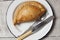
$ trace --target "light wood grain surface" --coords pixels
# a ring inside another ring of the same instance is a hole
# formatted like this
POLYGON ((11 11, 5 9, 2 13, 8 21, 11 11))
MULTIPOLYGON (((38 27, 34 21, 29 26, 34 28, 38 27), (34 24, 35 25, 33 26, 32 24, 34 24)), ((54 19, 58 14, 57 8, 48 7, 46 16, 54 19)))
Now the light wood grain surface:
MULTIPOLYGON (((40 40, 60 40, 60 0, 47 0, 52 7, 53 8, 54 14, 56 18, 52 27, 51 31, 43 38, 40 40)), ((6 1, 0 0, 0 40, 16 40, 16 38, 14 38, 14 37, 10 32, 7 27, 6 22, 6 12, 9 5, 12 1, 6 1)))

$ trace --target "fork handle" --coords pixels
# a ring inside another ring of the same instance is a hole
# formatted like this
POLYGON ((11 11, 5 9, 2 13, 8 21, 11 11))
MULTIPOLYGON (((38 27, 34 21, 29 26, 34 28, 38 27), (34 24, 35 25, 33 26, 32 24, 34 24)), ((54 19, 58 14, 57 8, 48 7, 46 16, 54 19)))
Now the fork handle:
POLYGON ((17 40, 22 40, 28 36, 32 34, 32 30, 30 30, 28 31, 20 36, 20 37, 17 38, 17 40))

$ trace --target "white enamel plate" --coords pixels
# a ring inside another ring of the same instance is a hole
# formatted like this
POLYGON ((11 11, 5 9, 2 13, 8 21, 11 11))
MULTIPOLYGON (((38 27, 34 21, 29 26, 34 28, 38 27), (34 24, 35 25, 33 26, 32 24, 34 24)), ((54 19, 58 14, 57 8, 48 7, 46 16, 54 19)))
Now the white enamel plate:
MULTIPOLYGON (((12 19, 13 21, 13 13, 16 7, 21 3, 26 1, 28 0, 15 0, 17 1, 13 1, 9 7, 7 13, 7 24, 9 29, 15 36, 16 37, 20 36, 20 35, 26 31, 34 22, 20 23, 22 24, 14 26, 12 19)), ((40 30, 32 35, 31 35, 28 37, 23 40, 36 40, 40 39, 46 35, 48 33, 52 26, 53 22, 53 20, 46 25, 40 30)), ((44 0, 34 0, 38 2, 40 2, 43 6, 44 4, 44 6, 47 10, 46 14, 49 14, 45 17, 48 18, 49 16, 53 16, 53 13, 51 8, 48 3, 44 0)))

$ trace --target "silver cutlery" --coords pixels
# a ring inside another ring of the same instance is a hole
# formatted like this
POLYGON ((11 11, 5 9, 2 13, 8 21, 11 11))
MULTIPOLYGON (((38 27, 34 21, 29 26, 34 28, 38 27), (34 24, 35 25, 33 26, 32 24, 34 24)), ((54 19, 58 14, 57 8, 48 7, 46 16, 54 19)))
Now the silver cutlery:
POLYGON ((33 24, 27 31, 17 38, 17 40, 22 40, 28 36, 39 31, 42 27, 49 23, 50 21, 54 19, 54 16, 51 16, 49 17, 43 21, 40 21, 33 24))

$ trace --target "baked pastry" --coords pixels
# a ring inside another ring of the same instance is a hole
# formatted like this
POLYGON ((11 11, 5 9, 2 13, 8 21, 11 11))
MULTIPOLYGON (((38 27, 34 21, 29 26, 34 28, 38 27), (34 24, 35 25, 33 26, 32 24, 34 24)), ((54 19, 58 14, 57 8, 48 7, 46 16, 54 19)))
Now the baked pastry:
POLYGON ((35 20, 42 16, 46 11, 46 10, 43 5, 37 2, 33 1, 28 1, 30 2, 25 2, 19 5, 14 12, 14 15, 13 20, 14 24, 21 23, 22 22, 26 22, 35 20))

